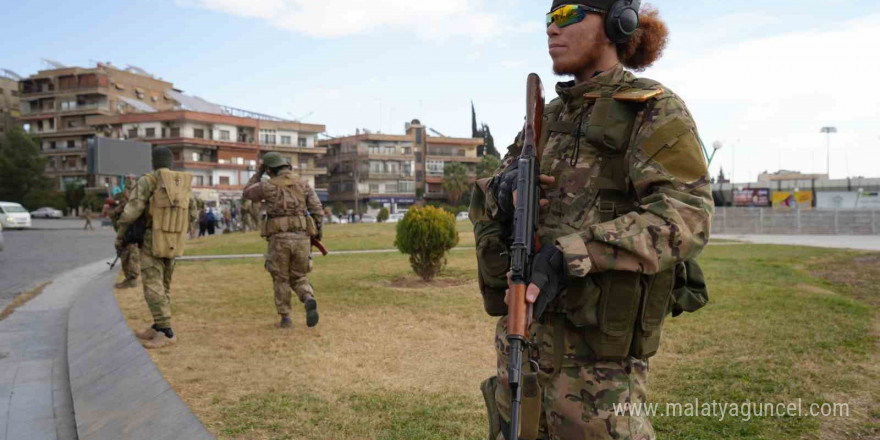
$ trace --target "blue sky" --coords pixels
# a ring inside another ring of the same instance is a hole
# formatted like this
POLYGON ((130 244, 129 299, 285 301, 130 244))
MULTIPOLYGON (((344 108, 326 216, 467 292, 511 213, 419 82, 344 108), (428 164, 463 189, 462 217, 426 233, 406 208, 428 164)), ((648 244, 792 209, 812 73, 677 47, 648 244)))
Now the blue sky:
MULTIPOLYGON (((479 120, 489 124, 499 146, 508 144, 522 124, 525 76, 533 70, 541 75, 550 96, 556 78, 551 74, 543 23, 550 1, 520 0, 445 0, 441 2, 405 0, 131 0, 59 1, 4 1, 4 24, 10 24, 0 40, 0 66, 28 76, 43 67, 40 58, 51 58, 68 65, 89 65, 91 61, 110 61, 119 66, 136 65, 174 83, 177 87, 214 102, 289 118, 309 115, 304 121, 326 124, 329 135, 350 134, 358 127, 399 134, 407 120, 416 118, 448 136, 470 136, 470 101, 475 103, 479 120)), ((851 175, 880 176, 880 89, 873 83, 880 68, 876 45, 880 40, 880 2, 835 0, 727 1, 675 1, 653 1, 671 28, 671 41, 664 58, 643 74, 663 82, 686 100, 708 145, 718 139, 725 145, 712 164, 713 174, 722 166, 739 181, 754 178, 760 171, 782 168, 819 172, 825 170, 825 139, 818 131, 824 125, 836 125, 841 132, 832 139, 831 177, 851 175)))

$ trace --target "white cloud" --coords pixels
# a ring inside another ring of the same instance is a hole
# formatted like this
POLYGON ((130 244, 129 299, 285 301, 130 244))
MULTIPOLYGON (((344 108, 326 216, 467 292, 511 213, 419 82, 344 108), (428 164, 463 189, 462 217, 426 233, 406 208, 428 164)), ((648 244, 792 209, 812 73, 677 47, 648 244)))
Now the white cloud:
MULTIPOLYGON (((873 78, 880 69, 880 57, 875 56, 877 43, 880 39, 880 15, 872 15, 859 20, 831 25, 819 31, 796 32, 744 41, 720 48, 705 47, 700 56, 688 59, 681 52, 650 73, 680 94, 692 110, 708 143, 715 139, 740 140, 741 149, 736 152, 737 181, 755 177, 758 172, 776 167, 781 161, 786 168, 825 170, 825 138, 818 133, 821 126, 834 125, 841 129, 832 142, 831 177, 842 177, 849 172, 853 174, 877 175, 875 163, 880 163, 880 150, 876 146, 880 129, 876 125, 880 117, 880 89, 873 84, 873 78)), ((722 162, 729 173, 732 156, 728 149, 722 162)))
POLYGON ((339 37, 356 35, 376 30, 400 30, 410 32, 427 39, 442 39, 458 36, 466 36, 477 41, 489 39, 508 31, 517 32, 523 25, 511 23, 503 17, 490 11, 486 4, 487 0, 445 0, 437 1, 415 0, 349 0, 342 3, 324 0, 177 0, 181 5, 196 6, 240 16, 264 19, 278 27, 314 37, 339 37))

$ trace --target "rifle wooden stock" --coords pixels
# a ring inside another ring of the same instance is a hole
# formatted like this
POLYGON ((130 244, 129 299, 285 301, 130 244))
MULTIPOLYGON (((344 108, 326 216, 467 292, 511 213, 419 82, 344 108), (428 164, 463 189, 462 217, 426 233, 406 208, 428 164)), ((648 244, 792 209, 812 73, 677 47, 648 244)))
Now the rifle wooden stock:
POLYGON ((322 255, 326 256, 329 252, 320 240, 319 240, 315 237, 311 237, 310 240, 311 245, 318 249, 321 253, 322 255))

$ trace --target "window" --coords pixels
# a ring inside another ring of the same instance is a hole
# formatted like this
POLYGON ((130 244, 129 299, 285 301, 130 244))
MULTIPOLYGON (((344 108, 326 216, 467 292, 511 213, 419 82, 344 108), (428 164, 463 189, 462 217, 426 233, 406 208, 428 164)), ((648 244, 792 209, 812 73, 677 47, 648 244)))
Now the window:
POLYGON ((309 167, 309 162, 308 157, 299 156, 299 165, 300 169, 308 169, 309 167))
POLYGON ((284 145, 292 145, 292 140, 291 136, 281 136, 281 144, 284 145))
POLYGON ((238 165, 244 165, 244 158, 240 157, 236 157, 235 159, 235 163, 238 165))
POLYGON ((429 175, 443 175, 444 169, 444 162, 436 160, 428 160, 426 163, 426 170, 429 175))
POLYGON ((301 147, 307 147, 307 139, 303 138, 298 138, 298 146, 301 147))
POLYGON ((193 185, 196 186, 204 186, 204 176, 194 176, 194 181, 193 185))
POLYGON ((275 130, 260 130, 260 143, 265 144, 272 145, 276 144, 276 134, 275 130))
POLYGON ((220 138, 220 140, 227 141, 231 140, 230 139, 230 131, 228 130, 220 130, 219 134, 220 138))
POLYGON ((55 127, 55 118, 47 120, 49 121, 49 129, 54 129, 55 127))
POLYGON ((165 127, 161 128, 161 138, 165 138, 166 136, 167 131, 165 127))
POLYGON ((72 149, 76 148, 75 141, 73 140, 68 140, 67 143, 67 147, 68 149, 72 149))
POLYGON ((138 132, 137 128, 133 128, 128 130, 128 137, 131 138, 137 138, 138 136, 138 132))
POLYGON ((372 173, 383 173, 384 171, 384 167, 382 162, 378 161, 371 161, 370 163, 370 167, 369 171, 372 173))
POLYGON ((398 191, 398 187, 397 182, 387 182, 389 183, 385 183, 385 193, 397 193, 398 191))
POLYGON ((174 127, 170 128, 170 137, 173 138, 179 138, 180 136, 180 128, 178 127, 174 127))
POLYGON ((204 139, 204 129, 193 129, 193 137, 196 138, 200 139, 204 139))
POLYGON ((146 128, 145 131, 145 137, 148 138, 155 138, 155 134, 156 132, 155 128, 146 128))
POLYGON ((230 178, 227 176, 220 176, 219 179, 219 184, 222 185, 229 185, 230 183, 230 178))
POLYGON ((416 181, 418 182, 422 182, 423 180, 423 172, 421 171, 417 171, 416 174, 416 181))
POLYGON ((415 158, 417 162, 422 162, 422 156, 421 152, 418 152, 418 150, 415 154, 415 158))
POLYGON ((370 193, 379 193, 379 184, 377 183, 370 183, 370 193))
POLYGON ((201 160, 201 154, 199 153, 193 152, 192 155, 192 161, 196 162, 200 162, 201 160))
POLYGON ((398 181, 398 193, 405 194, 413 194, 415 191, 415 183, 411 181, 398 181))
POLYGON ((413 152, 412 151, 411 147, 402 147, 402 154, 405 155, 409 155, 413 152))

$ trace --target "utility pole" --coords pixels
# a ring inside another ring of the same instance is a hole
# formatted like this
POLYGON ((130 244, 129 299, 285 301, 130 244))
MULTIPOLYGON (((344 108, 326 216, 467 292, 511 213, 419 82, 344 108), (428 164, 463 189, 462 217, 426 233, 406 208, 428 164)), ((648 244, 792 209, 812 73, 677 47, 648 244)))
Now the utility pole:
POLYGON ((827 178, 830 179, 830 135, 837 132, 837 128, 833 126, 827 126, 821 128, 820 132, 826 134, 826 168, 827 178))

